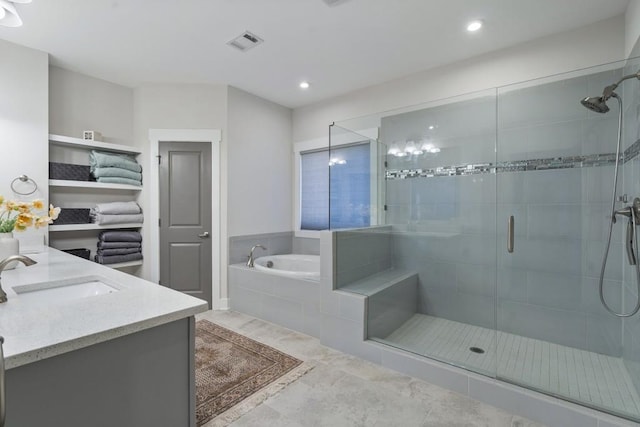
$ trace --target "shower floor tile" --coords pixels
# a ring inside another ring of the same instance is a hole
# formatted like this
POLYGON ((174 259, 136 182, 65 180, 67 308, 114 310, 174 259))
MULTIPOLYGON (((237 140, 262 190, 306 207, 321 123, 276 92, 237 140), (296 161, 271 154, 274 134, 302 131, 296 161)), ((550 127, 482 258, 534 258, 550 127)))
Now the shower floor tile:
POLYGON ((623 363, 622 359, 502 332, 422 314, 416 314, 399 328, 383 339, 373 338, 384 343, 492 376, 497 372, 499 378, 560 396, 595 407, 640 417, 640 398, 623 363), (471 352, 470 347, 480 348, 484 353, 471 352), (496 362, 496 337, 499 358, 496 362))

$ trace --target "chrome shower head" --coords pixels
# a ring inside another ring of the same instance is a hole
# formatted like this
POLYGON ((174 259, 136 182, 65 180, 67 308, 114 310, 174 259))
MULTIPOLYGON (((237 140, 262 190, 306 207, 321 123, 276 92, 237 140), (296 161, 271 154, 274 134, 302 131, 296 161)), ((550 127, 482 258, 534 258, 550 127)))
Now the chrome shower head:
POLYGON ((606 101, 612 97, 619 98, 619 97, 614 91, 618 86, 621 83, 626 80, 634 78, 640 80, 640 70, 636 73, 622 77, 619 81, 604 88, 602 96, 596 97, 587 97, 581 100, 581 104, 592 111, 599 113, 606 113, 611 109, 606 105, 606 101))
POLYGON ((610 110, 605 101, 603 97, 587 97, 581 100, 581 104, 590 110, 599 113, 606 113, 610 110))

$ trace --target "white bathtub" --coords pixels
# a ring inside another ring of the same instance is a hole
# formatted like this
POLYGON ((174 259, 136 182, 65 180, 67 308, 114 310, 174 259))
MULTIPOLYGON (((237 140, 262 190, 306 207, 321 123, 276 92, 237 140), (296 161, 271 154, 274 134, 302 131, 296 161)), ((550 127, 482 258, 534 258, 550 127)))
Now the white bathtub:
POLYGON ((285 255, 278 255, 266 256, 255 259, 254 266, 256 270, 271 274, 279 275, 287 277, 311 280, 319 280, 320 276, 320 256, 316 255, 309 255, 287 254, 285 255))

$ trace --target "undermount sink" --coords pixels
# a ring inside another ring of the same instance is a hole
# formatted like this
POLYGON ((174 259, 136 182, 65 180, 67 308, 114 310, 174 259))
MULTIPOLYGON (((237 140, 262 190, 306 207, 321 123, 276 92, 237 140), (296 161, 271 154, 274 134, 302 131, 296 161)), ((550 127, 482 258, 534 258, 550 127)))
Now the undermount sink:
POLYGON ((73 300, 103 295, 119 291, 120 287, 104 277, 98 276, 86 276, 56 281, 27 284, 13 287, 13 291, 17 294, 17 298, 23 301, 39 301, 50 303, 73 300))

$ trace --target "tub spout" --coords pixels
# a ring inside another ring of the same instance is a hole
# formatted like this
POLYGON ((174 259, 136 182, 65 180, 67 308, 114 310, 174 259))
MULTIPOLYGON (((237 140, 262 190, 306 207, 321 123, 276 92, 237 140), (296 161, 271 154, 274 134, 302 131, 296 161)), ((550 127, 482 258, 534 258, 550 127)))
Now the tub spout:
POLYGON ((254 267, 254 256, 253 258, 254 250, 257 248, 262 248, 263 250, 267 250, 267 248, 260 244, 257 244, 252 247, 249 255, 248 256, 248 260, 246 264, 247 267, 254 267))

